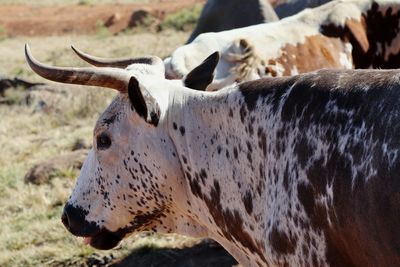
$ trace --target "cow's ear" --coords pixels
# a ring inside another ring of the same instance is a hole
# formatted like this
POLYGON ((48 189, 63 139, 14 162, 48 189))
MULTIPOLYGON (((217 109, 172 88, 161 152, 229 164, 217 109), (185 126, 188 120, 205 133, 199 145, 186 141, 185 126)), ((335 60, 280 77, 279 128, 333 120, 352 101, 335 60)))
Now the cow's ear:
POLYGON ((198 66, 191 71, 184 77, 183 82, 186 87, 197 90, 205 91, 208 85, 213 81, 215 69, 219 61, 220 56, 219 52, 215 52, 209 56, 198 66))
POLYGON ((158 104, 155 98, 154 99, 146 89, 141 87, 138 81, 135 77, 131 77, 129 82, 128 89, 128 95, 131 103, 136 112, 149 123, 157 127, 159 121, 160 115, 160 109, 158 104))

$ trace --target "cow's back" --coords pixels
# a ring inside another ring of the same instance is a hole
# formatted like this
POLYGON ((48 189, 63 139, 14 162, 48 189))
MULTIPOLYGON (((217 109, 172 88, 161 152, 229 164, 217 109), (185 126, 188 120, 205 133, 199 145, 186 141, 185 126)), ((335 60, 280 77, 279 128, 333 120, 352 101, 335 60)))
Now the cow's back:
MULTIPOLYGON (((268 230, 273 254, 274 250, 273 237, 278 232, 281 237, 288 237, 286 244, 293 249, 283 257, 285 263, 294 263, 293 257, 301 256, 307 266, 327 265, 332 266, 396 266, 400 260, 400 227, 400 151, 400 75, 398 71, 319 71, 314 73, 287 79, 282 78, 262 80, 242 84, 241 88, 250 117, 257 113, 265 117, 272 113, 275 120, 267 149, 266 169, 272 168, 275 181, 269 185, 284 188, 281 196, 275 198, 274 214, 281 214, 274 217, 275 233, 273 227, 268 230), (279 165, 280 169, 273 168, 279 165)), ((265 180, 273 178, 266 174, 265 180)), ((255 124, 254 129, 263 126, 255 124)))

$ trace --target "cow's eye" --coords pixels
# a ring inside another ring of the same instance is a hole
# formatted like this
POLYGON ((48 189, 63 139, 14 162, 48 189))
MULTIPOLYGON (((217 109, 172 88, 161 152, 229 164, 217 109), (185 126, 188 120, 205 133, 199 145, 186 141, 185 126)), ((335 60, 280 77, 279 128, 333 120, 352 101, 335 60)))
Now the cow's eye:
POLYGON ((105 133, 101 133, 101 134, 97 136, 97 148, 101 150, 104 150, 110 147, 112 142, 111 141, 110 137, 106 134, 105 133))

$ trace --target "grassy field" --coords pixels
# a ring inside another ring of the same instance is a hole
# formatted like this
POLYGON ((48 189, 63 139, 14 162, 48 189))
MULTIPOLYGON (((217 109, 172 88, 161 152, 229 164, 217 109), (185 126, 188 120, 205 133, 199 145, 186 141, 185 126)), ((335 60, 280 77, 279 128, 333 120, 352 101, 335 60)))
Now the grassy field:
POLYGON ((87 64, 78 58, 71 49, 69 45, 73 44, 84 51, 96 55, 106 57, 118 57, 131 56, 154 55, 164 57, 187 40, 188 32, 167 31, 163 31, 156 34, 143 32, 139 31, 113 36, 100 33, 92 36, 71 36, 49 37, 40 37, 36 38, 28 37, 19 37, 10 39, 6 39, 0 42, 0 73, 7 75, 18 76, 39 82, 48 82, 32 72, 25 61, 24 50, 24 44, 29 42, 33 55, 43 62, 60 66, 83 66, 87 64))
MULTIPOLYGON (((60 216, 63 205, 69 195, 78 171, 66 170, 46 184, 38 186, 24 183, 23 178, 27 171, 36 163, 70 151, 76 140, 82 139, 91 144, 92 130, 97 117, 112 99, 114 92, 98 88, 86 88, 78 86, 65 86, 66 94, 58 98, 50 112, 35 112, 34 108, 21 103, 24 92, 13 90, 7 91, 6 97, 15 99, 15 105, 0 105, 0 145, 1 149, 0 162, 0 266, 65 266, 69 264, 75 266, 85 261, 86 257, 95 251, 89 247, 84 245, 65 230, 60 221, 60 216)), ((81 66, 86 65, 74 55, 69 45, 74 44, 83 50, 96 55, 108 57, 151 55, 165 56, 187 39, 188 32, 161 31, 158 35, 147 33, 125 34, 111 37, 102 35, 29 38, 21 37, 0 41, 0 73, 25 78, 33 81, 50 83, 41 79, 30 70, 24 59, 23 44, 30 43, 33 54, 40 60, 53 65, 64 66, 81 66)), ((174 236, 166 238, 157 235, 146 238, 135 237, 124 242, 120 247, 112 252, 117 257, 127 254, 132 248, 148 244, 159 246, 167 245, 179 246, 196 242, 190 239, 174 236)), ((97 253, 104 255, 110 252, 97 253)))

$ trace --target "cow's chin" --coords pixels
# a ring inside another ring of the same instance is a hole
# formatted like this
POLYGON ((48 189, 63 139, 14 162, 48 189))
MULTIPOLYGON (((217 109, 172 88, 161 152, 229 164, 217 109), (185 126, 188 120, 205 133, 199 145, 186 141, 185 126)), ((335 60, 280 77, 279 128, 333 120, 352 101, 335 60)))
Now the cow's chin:
POLYGON ((154 231, 154 228, 151 228, 152 222, 153 217, 148 216, 144 218, 141 216, 136 216, 133 221, 132 225, 121 228, 114 232, 110 231, 105 228, 98 228, 96 232, 91 235, 87 236, 83 236, 84 238, 84 243, 88 244, 94 248, 102 250, 108 250, 116 247, 122 239, 132 234, 145 231, 154 231))
POLYGON ((87 243, 94 248, 101 250, 108 250, 113 248, 116 247, 123 238, 123 237, 124 236, 119 233, 111 232, 104 228, 101 230, 93 236, 89 237, 85 237, 85 242, 87 243))

